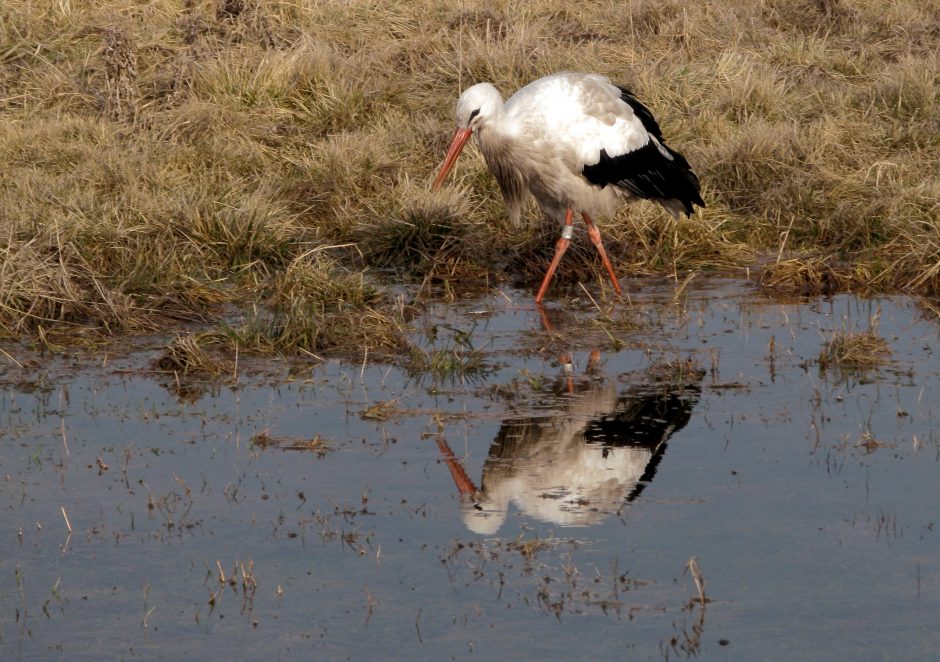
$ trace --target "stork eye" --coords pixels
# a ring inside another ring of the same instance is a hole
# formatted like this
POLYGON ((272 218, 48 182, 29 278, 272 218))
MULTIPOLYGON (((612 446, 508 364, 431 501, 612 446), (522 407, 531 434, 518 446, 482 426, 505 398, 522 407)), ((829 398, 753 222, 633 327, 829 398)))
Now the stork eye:
POLYGON ((478 108, 471 112, 471 113, 468 119, 468 122, 471 122, 475 117, 479 115, 480 111, 480 109, 478 108))

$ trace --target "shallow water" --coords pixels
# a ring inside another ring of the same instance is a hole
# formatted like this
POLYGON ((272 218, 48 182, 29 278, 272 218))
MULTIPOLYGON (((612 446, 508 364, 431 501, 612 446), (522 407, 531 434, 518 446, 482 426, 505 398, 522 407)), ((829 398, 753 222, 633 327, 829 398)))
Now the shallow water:
POLYGON ((937 432, 937 324, 906 297, 863 299, 848 295, 798 304, 766 300, 740 280, 695 280, 677 296, 672 281, 635 281, 615 323, 603 324, 588 302, 549 305, 549 332, 526 292, 510 291, 454 304, 432 303, 418 320, 415 340, 430 352, 473 349, 485 364, 469 374, 416 374, 373 362, 244 367, 236 383, 183 392, 148 368, 159 346, 104 356, 40 357, 6 347, 26 368, 7 365, 0 407, 0 503, 6 524, 0 537, 0 655, 5 658, 291 658, 314 654, 328 659, 571 658, 584 651, 602 659, 681 657, 756 659, 931 659, 940 655, 936 616, 940 601, 940 437, 937 432), (891 363, 869 371, 820 370, 817 361, 823 341, 839 330, 867 330, 874 317, 892 350, 891 363), (704 605, 694 578, 704 580, 704 605))

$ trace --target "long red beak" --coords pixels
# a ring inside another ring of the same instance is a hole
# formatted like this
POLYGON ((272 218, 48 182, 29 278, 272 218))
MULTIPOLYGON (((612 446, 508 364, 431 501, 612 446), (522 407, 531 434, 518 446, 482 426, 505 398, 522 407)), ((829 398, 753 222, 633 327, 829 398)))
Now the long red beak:
POLYGON ((454 165, 464 146, 472 134, 472 130, 468 128, 466 129, 458 129, 455 134, 443 164, 432 186, 432 190, 438 190, 454 165))

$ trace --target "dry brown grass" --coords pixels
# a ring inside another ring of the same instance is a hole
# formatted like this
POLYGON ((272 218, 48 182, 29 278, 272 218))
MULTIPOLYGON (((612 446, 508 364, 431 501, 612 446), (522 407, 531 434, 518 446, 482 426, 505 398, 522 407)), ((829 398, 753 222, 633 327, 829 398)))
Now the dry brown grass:
POLYGON ((856 370, 873 368, 886 363, 890 357, 891 352, 888 343, 873 330, 861 332, 836 332, 827 340, 819 356, 819 364, 821 368, 826 369, 831 367, 856 370))
MULTIPOLYGON (((414 278, 470 273, 529 280, 555 242, 554 232, 537 228, 531 235, 507 228, 497 188, 478 155, 463 159, 446 191, 434 197, 425 190, 452 133, 452 106, 461 87, 486 79, 507 93, 540 75, 564 69, 600 71, 631 87, 653 108, 671 143, 685 153, 700 175, 708 208, 691 220, 674 221, 653 205, 640 203, 601 223, 614 264, 626 274, 747 264, 764 255, 780 257, 764 275, 765 284, 808 292, 855 288, 940 294, 940 4, 937 0, 722 0, 706 3, 654 0, 579 5, 553 0, 525 3, 465 1, 458 6, 424 0, 406 2, 211 0, 90 3, 5 1, 0 13, 0 333, 9 336, 75 329, 107 333, 153 328, 167 319, 218 318, 218 303, 234 303, 249 311, 237 337, 247 346, 289 352, 330 348, 345 315, 359 343, 391 347, 401 342, 393 303, 382 294, 327 310, 328 288, 309 306, 303 293, 318 286, 301 257, 322 246, 354 244, 342 258, 350 274, 375 266, 414 278)), ((575 249, 563 264, 562 279, 600 277, 592 251, 575 249)))
POLYGON ((161 370, 174 373, 177 377, 200 376, 213 377, 223 373, 233 372, 234 366, 228 366, 208 352, 203 346, 203 337, 190 333, 179 335, 166 347, 164 353, 155 361, 155 367, 161 370))
POLYGON ((765 266, 761 271, 759 281, 762 287, 779 293, 802 296, 830 295, 847 289, 853 282, 847 267, 839 264, 829 255, 824 256, 817 255, 783 260, 765 266))
POLYGON ((843 328, 832 332, 827 339, 820 353, 818 361, 820 367, 823 371, 832 368, 843 371, 859 371, 868 370, 887 363, 890 359, 891 351, 889 343, 879 335, 880 308, 868 318, 867 329, 860 331, 849 328, 847 321, 843 321, 843 328))
POLYGON ((235 346, 257 352, 300 353, 309 356, 327 350, 349 354, 373 348, 382 351, 399 351, 407 348, 404 332, 405 307, 403 303, 387 301, 385 295, 367 282, 365 273, 348 270, 320 252, 308 252, 295 259, 281 272, 277 273, 263 291, 263 306, 255 306, 241 325, 230 328, 216 335, 228 338, 235 346))

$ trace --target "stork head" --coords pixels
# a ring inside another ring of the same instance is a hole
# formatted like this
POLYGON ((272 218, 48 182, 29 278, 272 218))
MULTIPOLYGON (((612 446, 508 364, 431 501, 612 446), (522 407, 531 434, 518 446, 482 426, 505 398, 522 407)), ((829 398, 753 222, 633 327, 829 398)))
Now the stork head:
POLYGON ((456 161, 461 151, 473 132, 483 126, 501 111, 503 104, 502 97, 496 88, 490 83, 480 83, 469 88, 462 93, 457 102, 456 111, 457 129, 444 162, 432 188, 437 191, 446 178, 456 161))
POLYGON ((497 114, 498 110, 503 107, 503 99, 497 89, 490 83, 480 83, 465 90, 458 100, 456 107, 456 116, 458 129, 466 129, 475 130, 497 114))
POLYGON ((470 531, 480 535, 494 535, 505 521, 507 517, 508 502, 498 505, 485 497, 477 501, 464 500, 461 507, 463 522, 470 531))

